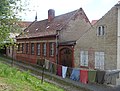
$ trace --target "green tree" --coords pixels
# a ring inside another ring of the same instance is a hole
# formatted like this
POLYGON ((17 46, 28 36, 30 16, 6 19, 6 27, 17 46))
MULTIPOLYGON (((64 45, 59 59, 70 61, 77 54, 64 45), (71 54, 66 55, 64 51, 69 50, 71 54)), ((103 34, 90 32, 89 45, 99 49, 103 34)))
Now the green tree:
POLYGON ((6 43, 3 43, 7 40, 11 40, 9 41, 12 42, 14 41, 9 38, 9 33, 11 32, 15 32, 15 30, 18 30, 17 22, 20 20, 18 14, 24 10, 23 8, 23 4, 21 0, 0 0, 0 49, 1 47, 2 46, 6 43))

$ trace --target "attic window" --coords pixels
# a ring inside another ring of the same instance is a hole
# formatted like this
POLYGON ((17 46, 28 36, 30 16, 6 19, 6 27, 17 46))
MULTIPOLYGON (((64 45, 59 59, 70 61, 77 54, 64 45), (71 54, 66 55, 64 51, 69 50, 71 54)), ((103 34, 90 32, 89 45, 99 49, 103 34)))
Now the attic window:
POLYGON ((51 26, 47 26, 46 29, 47 29, 51 26))
POLYGON ((29 32, 29 30, 26 31, 29 32))
POLYGON ((39 28, 36 28, 36 32, 38 29, 39 28))
POLYGON ((98 26, 97 29, 97 36, 101 36, 105 35, 105 26, 98 26))
POLYGON ((57 24, 58 27, 60 24, 57 24))

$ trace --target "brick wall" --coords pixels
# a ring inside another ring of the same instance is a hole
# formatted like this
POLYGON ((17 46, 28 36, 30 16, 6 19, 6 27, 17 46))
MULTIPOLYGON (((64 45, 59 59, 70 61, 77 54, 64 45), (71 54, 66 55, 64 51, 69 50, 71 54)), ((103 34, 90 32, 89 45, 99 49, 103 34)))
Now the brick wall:
POLYGON ((56 62, 56 50, 55 37, 51 37, 47 38, 41 38, 27 39, 17 40, 17 43, 24 43, 24 49, 25 47, 24 53, 17 53, 16 55, 16 59, 20 61, 25 61, 33 63, 37 63, 37 59, 46 59, 50 61, 56 62), (54 56, 50 56, 49 53, 49 43, 52 42, 54 43, 54 56), (47 45, 47 49, 46 52, 47 50, 47 55, 45 56, 44 57, 42 53, 43 51, 43 43, 46 43, 47 45), (40 43, 40 56, 37 55, 37 43, 40 43), (34 43, 34 54, 31 54, 31 43, 34 43), (30 44, 29 45, 29 49, 27 55, 26 52, 26 43, 30 44))

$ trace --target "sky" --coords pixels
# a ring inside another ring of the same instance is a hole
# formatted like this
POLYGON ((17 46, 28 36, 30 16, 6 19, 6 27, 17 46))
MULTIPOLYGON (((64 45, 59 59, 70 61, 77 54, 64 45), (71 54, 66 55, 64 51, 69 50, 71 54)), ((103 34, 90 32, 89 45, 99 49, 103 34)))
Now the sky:
POLYGON ((114 5, 118 3, 119 0, 27 0, 29 3, 29 5, 27 5, 27 8, 29 8, 29 10, 27 10, 22 13, 19 14, 22 16, 22 20, 25 21, 34 21, 35 19, 36 11, 37 13, 37 15, 38 21, 43 20, 48 18, 48 10, 50 9, 54 9, 55 11, 55 16, 56 16, 70 12, 76 10, 80 8, 84 8, 83 9, 87 16, 90 21, 94 20, 98 20, 99 19, 107 13, 114 5))

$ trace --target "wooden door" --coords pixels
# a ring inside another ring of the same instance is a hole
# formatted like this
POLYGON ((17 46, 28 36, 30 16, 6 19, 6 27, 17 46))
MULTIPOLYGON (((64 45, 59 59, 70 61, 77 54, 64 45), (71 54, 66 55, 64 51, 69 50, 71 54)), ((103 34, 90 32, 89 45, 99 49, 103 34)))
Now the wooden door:
POLYGON ((63 48, 65 49, 61 49, 60 52, 60 60, 59 61, 61 65, 69 67, 72 67, 72 58, 73 60, 72 50, 71 50, 67 48, 63 48))

